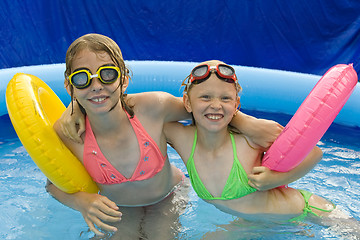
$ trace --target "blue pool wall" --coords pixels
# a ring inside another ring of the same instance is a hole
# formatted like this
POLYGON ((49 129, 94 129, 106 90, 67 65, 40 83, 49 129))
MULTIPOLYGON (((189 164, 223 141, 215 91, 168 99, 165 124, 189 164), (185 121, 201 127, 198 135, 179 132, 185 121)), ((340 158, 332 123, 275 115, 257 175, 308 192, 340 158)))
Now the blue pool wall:
MULTIPOLYGON (((320 78, 322 76, 269 69, 239 66, 234 66, 243 89, 241 96, 241 105, 242 109, 282 113, 293 115, 320 78)), ((128 89, 128 93, 134 93, 146 91, 165 91, 177 96, 182 96, 183 89, 180 86, 182 81, 197 63, 190 62, 148 61, 127 61, 126 63, 133 73, 132 80, 128 89)), ((70 103, 70 98, 64 87, 64 77, 65 64, 51 64, 49 65, 43 65, 4 69, 0 70, 0 116, 7 114, 5 97, 6 87, 10 79, 18 72, 33 74, 46 82, 56 93, 66 106, 70 103)), ((355 127, 359 129, 360 125, 360 83, 357 84, 354 91, 334 122, 343 125, 355 127)))
POLYGON ((0 33, 0 69, 24 66, 59 63, 65 63, 65 52, 72 41, 85 33, 99 33, 111 37, 120 45, 125 60, 143 60, 200 62, 211 59, 220 59, 229 64, 323 75, 330 67, 342 63, 346 64, 353 63, 356 71, 360 72, 360 0, 322 0, 300 1, 276 0, 251 1, 243 0, 203 0, 199 1, 127 0, 120 1, 106 0, 25 0, 21 1, 5 0, 0 2, 0 33))

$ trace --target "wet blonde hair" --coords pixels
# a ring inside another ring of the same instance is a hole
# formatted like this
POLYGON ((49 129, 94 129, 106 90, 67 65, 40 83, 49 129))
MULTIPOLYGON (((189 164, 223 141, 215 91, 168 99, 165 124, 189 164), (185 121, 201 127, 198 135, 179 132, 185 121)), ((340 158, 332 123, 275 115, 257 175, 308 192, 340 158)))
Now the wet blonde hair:
MULTIPOLYGON (((202 84, 200 83, 196 84, 195 82, 194 84, 190 82, 190 78, 191 72, 183 81, 181 87, 185 86, 183 93, 188 95, 193 86, 195 85, 202 84)), ((210 60, 201 63, 194 67, 196 67, 205 64, 213 65, 214 63, 219 64, 224 64, 230 66, 230 65, 218 60, 210 60)), ((234 83, 228 83, 230 84, 234 84, 237 96, 242 90, 242 88, 240 84, 239 85, 239 81, 237 78, 236 74, 235 74, 237 81, 234 83)), ((231 126, 228 127, 231 132, 239 133, 239 131, 231 126)), ((191 112, 192 118, 192 125, 196 125, 196 122, 192 113, 191 112)), ((241 104, 240 103, 238 109, 240 109, 241 104)), ((235 115, 237 113, 236 111, 235 115)))
MULTIPOLYGON (((106 36, 99 34, 95 34, 93 33, 84 35, 75 40, 69 47, 67 51, 65 60, 66 64, 66 69, 64 73, 65 77, 65 86, 70 88, 72 103, 74 99, 73 94, 73 86, 69 82, 68 76, 73 72, 72 65, 75 57, 81 50, 87 49, 95 53, 104 52, 108 54, 116 66, 119 67, 121 74, 119 88, 122 89, 125 77, 129 77, 129 71, 126 66, 120 49, 116 42, 110 38, 106 36)), ((120 98, 122 106, 128 113, 132 118, 134 115, 133 109, 126 103, 125 98, 127 94, 120 91, 120 98)))

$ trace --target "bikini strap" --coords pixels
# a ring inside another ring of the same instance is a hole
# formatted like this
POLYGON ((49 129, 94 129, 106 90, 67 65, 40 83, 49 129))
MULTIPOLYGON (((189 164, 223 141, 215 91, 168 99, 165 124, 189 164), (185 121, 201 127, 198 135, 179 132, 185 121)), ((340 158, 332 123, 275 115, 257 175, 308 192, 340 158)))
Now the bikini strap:
POLYGON ((310 212, 312 214, 316 216, 320 216, 309 209, 311 208, 324 212, 332 212, 336 207, 336 206, 332 201, 328 201, 333 205, 333 209, 327 210, 328 209, 324 209, 314 206, 313 206, 309 204, 309 200, 311 196, 313 194, 305 190, 299 189, 298 190, 304 198, 305 202, 305 206, 304 211, 310 212))
POLYGON ((195 151, 197 140, 197 130, 195 127, 194 139, 191 153, 189 159, 193 159, 193 156, 195 151))
POLYGON ((229 131, 230 135, 232 144, 233 151, 234 161, 236 159, 237 161, 237 152, 235 140, 233 134, 230 132, 229 131))
POLYGON ((325 212, 333 212, 331 211, 335 210, 336 206, 333 202, 328 200, 332 205, 333 207, 334 208, 329 210, 316 207, 309 204, 309 208, 310 207, 317 210, 325 212))

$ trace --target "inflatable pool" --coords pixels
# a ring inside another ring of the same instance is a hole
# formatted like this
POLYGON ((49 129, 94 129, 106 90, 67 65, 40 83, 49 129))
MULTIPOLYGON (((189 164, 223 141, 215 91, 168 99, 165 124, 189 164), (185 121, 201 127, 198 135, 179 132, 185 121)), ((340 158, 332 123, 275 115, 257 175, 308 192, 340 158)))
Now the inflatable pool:
MULTIPOLYGON (((3 227, 5 235, 37 236, 37 238, 54 238, 54 233, 58 233, 60 229, 70 229, 61 233, 61 237, 57 238, 77 239, 80 232, 87 232, 87 228, 80 216, 49 197, 44 188, 44 176, 26 153, 18 139, 16 143, 4 139, 3 147, 7 147, 2 158, 2 193, 2 211, 5 217, 3 227)), ((349 140, 353 145, 344 147, 344 129, 358 132, 360 115, 359 102, 360 88, 358 83, 353 93, 338 116, 335 120, 341 130, 335 138, 342 141, 342 145, 325 139, 320 145, 324 152, 324 159, 314 171, 292 185, 298 188, 305 188, 313 192, 319 191, 325 196, 330 196, 335 203, 342 206, 358 219, 359 205, 358 189, 359 183, 358 164, 359 148, 356 141, 359 137, 349 140), (315 182, 320 183, 315 185, 308 182, 315 182)), ((269 112, 279 112, 292 115, 304 100, 321 76, 303 74, 265 69, 242 67, 235 67, 244 90, 241 99, 244 110, 257 110, 269 112)), ((175 95, 182 96, 182 90, 179 86, 184 77, 197 63, 165 62, 127 62, 134 73, 129 93, 134 92, 157 90, 168 91, 175 95)), ((66 67, 62 64, 57 64, 6 69, 0 70, 0 115, 7 115, 5 100, 5 90, 10 80, 16 73, 21 72, 32 74, 45 81, 56 93, 67 106, 70 100, 63 87, 63 72, 66 67)), ((208 212, 213 210, 209 204, 204 204, 195 197, 195 193, 191 192, 190 196, 191 208, 187 209, 182 221, 185 230, 183 236, 201 234, 215 229, 214 223, 208 217, 208 212), (196 216, 193 212, 196 207, 196 216)), ((271 233, 279 233, 283 237, 285 232, 291 232, 290 237, 294 239, 292 231, 299 231, 298 227, 288 226, 282 227, 270 226, 262 227, 250 225, 240 229, 236 234, 255 234, 257 238, 265 235, 268 228, 271 233)), ((216 211, 213 216, 217 223, 232 222, 233 217, 216 211)), ((316 237, 323 234, 328 235, 327 230, 317 225, 310 225, 316 237)), ((178 167, 182 168, 182 162, 175 152, 170 150, 169 155, 178 167)), ((3 126, 3 130, 12 127, 8 124, 3 126)), ((266 114, 267 118, 271 118, 272 114, 266 114)))
MULTIPOLYGON (((278 112, 293 115, 321 77, 322 76, 284 71, 240 66, 234 66, 243 89, 241 100, 242 108, 248 110, 256 110, 270 112, 278 112)), ((126 61, 127 65, 129 66, 133 73, 132 81, 128 89, 128 93, 133 93, 145 91, 166 91, 176 96, 182 96, 182 90, 180 87, 182 81, 196 64, 191 62, 139 61, 126 61)), ((3 69, 0 70, 0 116, 7 114, 5 99, 5 93, 7 84, 14 75, 19 72, 31 74, 37 76, 50 86, 66 106, 70 102, 70 98, 63 87, 65 64, 52 64, 50 65, 43 65, 3 69)), ((335 123, 348 126, 360 127, 360 84, 358 83, 349 99, 334 121, 335 123)))

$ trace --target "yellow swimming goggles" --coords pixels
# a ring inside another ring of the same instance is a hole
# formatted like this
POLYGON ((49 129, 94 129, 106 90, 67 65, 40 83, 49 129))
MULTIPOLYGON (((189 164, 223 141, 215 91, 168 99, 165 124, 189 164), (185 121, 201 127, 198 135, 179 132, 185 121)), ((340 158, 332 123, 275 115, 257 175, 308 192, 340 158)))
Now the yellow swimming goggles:
POLYGON ((83 89, 88 87, 91 83, 93 78, 98 78, 101 82, 105 84, 109 84, 113 83, 121 76, 121 72, 119 68, 114 66, 102 66, 104 67, 100 67, 97 71, 96 74, 92 75, 90 71, 87 69, 82 69, 78 70, 73 73, 68 77, 71 84, 75 87, 79 89, 83 89))

